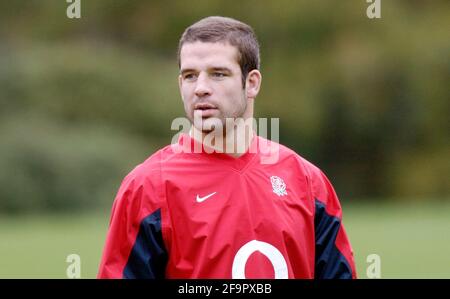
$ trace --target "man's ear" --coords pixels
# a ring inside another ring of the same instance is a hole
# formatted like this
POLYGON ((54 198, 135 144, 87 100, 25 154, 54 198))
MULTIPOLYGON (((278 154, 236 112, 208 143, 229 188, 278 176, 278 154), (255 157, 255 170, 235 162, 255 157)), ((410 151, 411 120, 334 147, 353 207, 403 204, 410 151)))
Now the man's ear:
POLYGON ((254 99, 258 94, 260 89, 262 78, 262 76, 259 70, 253 69, 255 70, 250 71, 246 79, 246 97, 254 99))

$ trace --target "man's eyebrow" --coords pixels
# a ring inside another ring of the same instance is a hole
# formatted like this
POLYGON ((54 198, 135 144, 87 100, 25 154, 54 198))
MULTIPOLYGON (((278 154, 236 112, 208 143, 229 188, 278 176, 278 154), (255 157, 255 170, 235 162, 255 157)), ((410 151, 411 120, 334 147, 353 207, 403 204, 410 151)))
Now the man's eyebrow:
MULTIPOLYGON (((209 70, 207 71, 224 71, 222 72, 232 73, 231 69, 230 69, 226 67, 211 67, 207 69, 209 70)), ((187 68, 185 69, 181 69, 180 72, 181 75, 186 74, 184 73, 196 72, 196 70, 191 68, 187 68)))
POLYGON ((180 70, 180 74, 184 74, 190 72, 195 72, 195 70, 190 68, 185 68, 187 69, 182 69, 180 70))
POLYGON ((210 70, 217 71, 222 71, 231 73, 232 72, 231 69, 230 69, 226 67, 214 67, 210 68, 210 70))

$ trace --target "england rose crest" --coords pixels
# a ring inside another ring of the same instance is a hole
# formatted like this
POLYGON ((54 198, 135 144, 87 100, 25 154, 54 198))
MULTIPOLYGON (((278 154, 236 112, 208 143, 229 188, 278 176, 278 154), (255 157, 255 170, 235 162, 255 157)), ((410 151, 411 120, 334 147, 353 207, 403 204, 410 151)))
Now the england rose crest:
POLYGON ((273 192, 279 196, 283 196, 287 195, 286 186, 286 185, 282 179, 280 177, 276 176, 271 176, 270 179, 272 184, 273 192))

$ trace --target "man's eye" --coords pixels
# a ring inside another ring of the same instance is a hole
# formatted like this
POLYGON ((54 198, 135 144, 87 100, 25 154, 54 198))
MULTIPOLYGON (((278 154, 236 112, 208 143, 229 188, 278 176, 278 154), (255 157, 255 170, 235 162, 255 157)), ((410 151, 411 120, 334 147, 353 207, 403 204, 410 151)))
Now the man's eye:
POLYGON ((195 78, 195 75, 193 74, 186 74, 185 76, 184 74, 184 79, 189 80, 191 80, 195 78))
POLYGON ((226 74, 224 73, 218 72, 214 72, 213 75, 214 77, 221 78, 226 76, 226 74))

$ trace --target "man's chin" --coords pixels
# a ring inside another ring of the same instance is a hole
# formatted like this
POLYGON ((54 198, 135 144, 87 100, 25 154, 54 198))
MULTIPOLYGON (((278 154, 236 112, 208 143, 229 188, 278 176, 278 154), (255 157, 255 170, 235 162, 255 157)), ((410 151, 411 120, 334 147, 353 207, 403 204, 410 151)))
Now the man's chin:
POLYGON ((194 126, 196 129, 204 134, 212 134, 210 133, 217 134, 221 134, 223 131, 223 125, 220 119, 216 118, 207 118, 194 122, 194 126))
POLYGON ((207 135, 209 134, 213 134, 215 135, 220 134, 223 132, 215 129, 217 128, 212 127, 214 128, 206 127, 208 128, 203 127, 205 128, 195 128, 203 134, 207 135))

